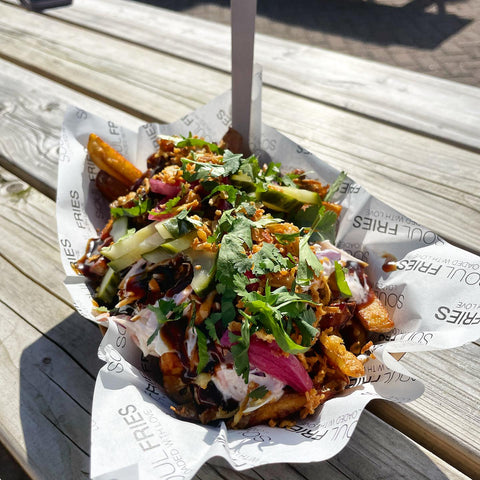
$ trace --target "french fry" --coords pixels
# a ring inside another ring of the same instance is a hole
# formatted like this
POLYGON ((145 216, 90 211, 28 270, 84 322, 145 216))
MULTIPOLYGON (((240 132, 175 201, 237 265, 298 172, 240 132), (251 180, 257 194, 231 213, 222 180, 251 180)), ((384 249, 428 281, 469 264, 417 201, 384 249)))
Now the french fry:
POLYGON ((364 375, 364 367, 361 361, 351 352, 346 349, 342 338, 336 335, 328 335, 328 330, 321 332, 320 341, 322 343, 326 355, 329 360, 338 367, 341 372, 351 377, 357 378, 364 375))
POLYGON ((89 138, 87 146, 87 150, 91 159, 99 168, 119 181, 126 186, 131 186, 142 176, 142 172, 126 159, 122 155, 96 135, 92 133, 89 138))
POLYGON ((394 326, 394 322, 391 320, 387 310, 374 293, 373 295, 373 300, 365 305, 357 308, 356 315, 366 330, 379 333, 389 332, 394 326))
POLYGON ((340 216, 341 210, 342 212, 342 207, 341 205, 330 202, 322 202, 322 204, 328 212, 329 211, 332 211, 338 216, 336 217, 340 216))
POLYGON ((292 392, 294 393, 285 393, 279 400, 265 405, 259 408, 248 415, 242 416, 237 424, 235 424, 235 428, 246 428, 263 423, 267 423, 272 420, 275 421, 281 420, 298 411, 306 404, 307 400, 305 393, 292 392))

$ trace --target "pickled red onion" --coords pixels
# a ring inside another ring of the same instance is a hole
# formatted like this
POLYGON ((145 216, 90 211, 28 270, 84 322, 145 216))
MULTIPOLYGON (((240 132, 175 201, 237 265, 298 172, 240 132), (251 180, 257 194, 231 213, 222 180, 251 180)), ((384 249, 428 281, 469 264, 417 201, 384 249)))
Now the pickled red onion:
POLYGON ((171 198, 175 197, 180 191, 181 187, 180 185, 176 185, 168 184, 160 180, 156 179, 150 179, 150 188, 152 192, 161 194, 171 198))
MULTIPOLYGON (((313 383, 311 379, 301 363, 295 355, 284 353, 275 341, 269 342, 264 341, 253 335, 250 337, 250 344, 248 353, 250 365, 276 378, 286 384, 290 386, 295 390, 302 393, 308 391, 313 388, 313 383)), ((221 344, 230 348, 232 344, 228 336, 227 330, 221 339, 221 344)))

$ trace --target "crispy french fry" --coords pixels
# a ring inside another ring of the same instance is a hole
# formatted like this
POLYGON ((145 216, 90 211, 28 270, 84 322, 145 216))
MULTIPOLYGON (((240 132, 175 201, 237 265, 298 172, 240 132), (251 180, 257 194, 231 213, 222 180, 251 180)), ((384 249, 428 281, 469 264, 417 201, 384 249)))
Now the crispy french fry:
POLYGON ((373 300, 364 306, 358 307, 356 315, 366 330, 374 332, 382 333, 390 331, 394 326, 394 322, 391 320, 387 310, 374 293, 373 295, 373 300))
POLYGON ((364 375, 364 367, 361 361, 352 353, 346 349, 342 338, 336 335, 329 335, 327 331, 323 331, 320 337, 320 341, 324 347, 327 358, 340 369, 341 372, 351 377, 357 378, 364 375))
POLYGON ((322 202, 322 204, 325 208, 326 210, 333 211, 337 216, 337 218, 340 214, 342 210, 342 206, 341 205, 330 202, 322 202))
POLYGON ((277 421, 285 418, 299 410, 306 404, 307 400, 305 393, 285 393, 279 400, 265 405, 252 412, 252 413, 241 417, 235 428, 245 428, 267 422, 271 420, 277 421))
POLYGON ((142 176, 142 172, 126 159, 122 155, 96 135, 92 133, 89 138, 87 149, 90 157, 95 164, 102 170, 127 186, 131 186, 142 176))

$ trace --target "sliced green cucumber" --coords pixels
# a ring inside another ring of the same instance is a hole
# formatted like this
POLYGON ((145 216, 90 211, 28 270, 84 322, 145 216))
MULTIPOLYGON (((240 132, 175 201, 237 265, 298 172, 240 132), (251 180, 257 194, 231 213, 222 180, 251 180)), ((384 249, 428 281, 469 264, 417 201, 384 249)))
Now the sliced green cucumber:
POLYGON ((265 192, 260 192, 258 195, 259 200, 267 207, 276 211, 291 212, 298 209, 305 204, 311 204, 315 205, 321 203, 321 197, 315 192, 307 190, 275 185, 276 186, 269 186, 265 192))
POLYGON ((196 294, 201 297, 208 293, 214 283, 215 272, 217 253, 208 251, 191 249, 186 252, 192 263, 194 270, 194 274, 191 285, 196 294))
POLYGON ((251 192, 255 191, 255 185, 251 177, 243 172, 240 172, 233 175, 231 175, 230 179, 233 185, 237 186, 238 187, 247 192, 251 192))
POLYGON ((100 285, 97 290, 96 295, 96 299, 100 300, 104 305, 110 306, 117 292, 118 286, 120 282, 120 276, 111 268, 109 268, 104 276, 100 285))
POLYGON ((128 219, 126 216, 122 216, 113 221, 113 223, 111 229, 110 234, 112 237, 114 242, 116 242, 122 237, 127 234, 128 228, 128 219))
POLYGON ((166 227, 164 223, 165 222, 157 222, 155 226, 158 234, 166 241, 175 238, 166 227))
POLYGON ((172 258, 172 254, 164 250, 159 247, 154 250, 151 251, 143 254, 142 256, 147 262, 154 263, 158 263, 172 258))
POLYGON ((157 233, 154 222, 152 223, 134 233, 133 235, 122 238, 108 247, 102 248, 101 251, 103 255, 111 260, 117 259, 127 254, 139 246, 139 244, 149 237, 157 233))
POLYGON ((179 220, 176 216, 165 220, 156 224, 157 231, 165 240, 169 240, 173 238, 180 238, 186 234, 194 228, 193 223, 184 220, 179 220))
POLYGON ((179 238, 163 244, 158 248, 173 255, 186 250, 191 247, 193 241, 197 234, 195 230, 179 238))
POLYGON ((109 262, 108 264, 109 268, 110 268, 116 272, 120 272, 131 265, 137 261, 141 258, 141 254, 138 249, 135 249, 123 256, 109 262))
POLYGON ((196 231, 191 232, 184 236, 167 243, 164 243, 153 250, 143 254, 142 257, 149 262, 154 263, 158 263, 173 257, 177 254, 190 248, 194 238, 196 237, 196 231))

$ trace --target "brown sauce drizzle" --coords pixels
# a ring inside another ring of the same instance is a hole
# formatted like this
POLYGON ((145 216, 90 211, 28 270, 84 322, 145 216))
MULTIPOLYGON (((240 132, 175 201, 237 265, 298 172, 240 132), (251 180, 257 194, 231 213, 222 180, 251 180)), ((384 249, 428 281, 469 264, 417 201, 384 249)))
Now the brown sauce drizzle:
POLYGON ((384 258, 384 263, 382 266, 382 270, 387 273, 392 272, 397 270, 397 258, 393 255, 389 253, 382 254, 382 258, 384 258))

